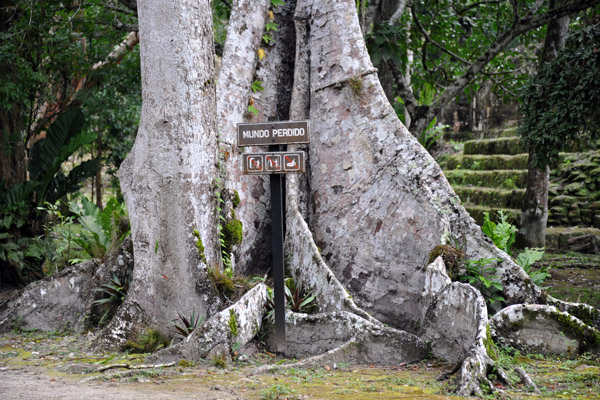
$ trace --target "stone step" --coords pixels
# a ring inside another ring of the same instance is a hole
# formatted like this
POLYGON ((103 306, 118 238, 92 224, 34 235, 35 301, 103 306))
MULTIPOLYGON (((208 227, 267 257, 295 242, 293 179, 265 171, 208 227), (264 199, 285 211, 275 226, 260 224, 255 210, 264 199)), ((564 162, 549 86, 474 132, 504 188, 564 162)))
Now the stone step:
POLYGON ((456 154, 447 157, 439 162, 444 170, 460 169, 481 170, 494 170, 498 169, 503 170, 520 170, 527 169, 528 154, 506 155, 470 155, 456 154))
POLYGON ((506 137, 488 139, 472 140, 465 142, 463 151, 465 155, 472 154, 494 155, 503 154, 514 155, 524 153, 526 152, 520 142, 520 137, 516 136, 506 137))
POLYGON ((452 186, 461 186, 470 185, 474 186, 509 189, 526 188, 528 171, 526 169, 520 170, 483 170, 481 171, 475 170, 454 169, 456 170, 447 170, 443 172, 452 186))
POLYGON ((516 136, 517 126, 507 128, 499 128, 486 130, 482 131, 464 132, 444 132, 444 140, 452 140, 462 142, 469 140, 486 139, 492 138, 507 137, 511 137, 516 136))
POLYGON ((483 225, 484 221, 484 212, 488 212, 492 221, 497 222, 498 220, 498 213, 501 209, 506 216, 507 214, 507 221, 514 225, 518 227, 520 222, 521 210, 517 209, 510 209, 498 207, 490 207, 467 203, 464 203, 463 206, 469 213, 479 226, 483 225))
POLYGON ((455 186, 454 189, 456 193, 460 198, 463 203, 476 204, 488 207, 493 207, 505 209, 521 209, 525 196, 525 189, 510 189, 488 188, 465 186, 455 186))
POLYGON ((572 238, 585 235, 591 234, 595 235, 600 243, 600 229, 587 227, 548 227, 546 230, 546 248, 549 249, 570 251, 570 247, 567 241, 572 238))

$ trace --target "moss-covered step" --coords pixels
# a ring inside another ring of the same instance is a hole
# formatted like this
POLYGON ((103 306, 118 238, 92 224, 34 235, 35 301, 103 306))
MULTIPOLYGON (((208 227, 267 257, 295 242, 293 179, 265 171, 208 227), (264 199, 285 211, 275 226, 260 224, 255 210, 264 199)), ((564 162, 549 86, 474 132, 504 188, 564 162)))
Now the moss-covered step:
POLYGON ((458 169, 483 170, 493 170, 497 169, 504 170, 520 170, 527 169, 528 154, 506 155, 470 155, 456 154, 447 157, 439 162, 443 169, 447 170, 458 169))
POLYGON ((514 136, 512 137, 507 137, 476 140, 471 140, 464 143, 464 154, 487 154, 485 155, 504 154, 514 155, 526 152, 520 142, 520 137, 514 136))
POLYGON ((521 210, 517 209, 510 209, 494 207, 488 207, 479 205, 464 203, 463 206, 469 213, 474 220, 481 226, 484 222, 484 212, 488 212, 492 221, 496 222, 499 220, 498 216, 498 212, 501 210, 507 217, 508 222, 516 226, 519 226, 520 220, 521 210))
POLYGON ((487 188, 463 186, 454 186, 453 188, 463 203, 476 204, 483 205, 489 207, 504 208, 521 209, 525 196, 525 189, 511 189, 513 190, 494 188, 487 188))
POLYGON ((569 250, 568 240, 575 237, 584 235, 593 234, 600 240, 600 229, 585 227, 548 227, 546 230, 546 248, 557 250, 569 250))
POLYGON ((458 169, 454 170, 443 171, 451 185, 461 186, 472 185, 474 186, 510 189, 525 188, 526 186, 528 172, 526 169, 520 170, 487 170, 483 171, 458 169))

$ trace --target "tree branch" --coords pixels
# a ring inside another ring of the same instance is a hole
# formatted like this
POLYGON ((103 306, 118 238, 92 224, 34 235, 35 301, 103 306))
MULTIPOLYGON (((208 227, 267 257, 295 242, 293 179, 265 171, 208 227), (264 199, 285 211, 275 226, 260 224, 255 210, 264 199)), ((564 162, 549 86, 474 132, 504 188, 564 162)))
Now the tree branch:
POLYGON ((119 0, 119 2, 129 9, 133 11, 137 17, 137 0, 119 0))
POLYGON ((400 0, 398 7, 388 21, 389 26, 390 25, 395 25, 397 21, 401 18, 404 13, 408 0, 400 0))
POLYGON ((407 83, 403 73, 400 70, 391 59, 387 64, 396 85, 396 89, 398 92, 399 97, 403 100, 404 106, 407 110, 411 117, 418 106, 418 104, 410 87, 407 83))
POLYGON ((461 15, 471 9, 482 5, 491 4, 498 4, 503 2, 505 0, 491 0, 487 1, 482 1, 476 2, 460 10, 455 9, 455 12, 459 15, 461 15))
POLYGON ((518 94, 512 91, 503 85, 503 83, 496 80, 494 77, 487 73, 483 73, 484 77, 485 76, 492 81, 492 83, 496 85, 502 89, 503 91, 516 98, 518 98, 518 94))
POLYGON ((430 36, 421 24, 415 11, 413 6, 410 7, 414 22, 417 27, 425 37, 425 43, 430 43, 441 50, 441 51, 446 53, 452 57, 467 65, 470 63, 463 58, 447 49, 443 46, 437 43, 436 41, 432 40, 430 36))
POLYGON ((495 43, 491 45, 489 49, 474 62, 470 64, 465 72, 436 99, 424 117, 429 121, 447 104, 461 91, 488 65, 490 61, 500 53, 517 37, 521 34, 544 25, 551 21, 573 13, 587 9, 599 3, 600 0, 582 0, 569 3, 548 11, 536 18, 521 18, 511 27, 499 36, 495 43))

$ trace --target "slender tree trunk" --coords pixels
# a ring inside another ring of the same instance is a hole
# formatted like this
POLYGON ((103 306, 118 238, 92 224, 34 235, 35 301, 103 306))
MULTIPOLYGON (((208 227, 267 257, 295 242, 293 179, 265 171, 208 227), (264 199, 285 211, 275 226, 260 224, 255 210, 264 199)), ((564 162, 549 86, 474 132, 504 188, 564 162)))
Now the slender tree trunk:
MULTIPOLYGON (((96 173, 95 179, 96 193, 96 204, 100 210, 103 210, 102 195, 102 168, 99 168, 96 173)), ((102 136, 102 132, 98 132, 98 137, 96 141, 97 150, 96 155, 97 158, 101 158, 103 149, 102 136)))
MULTIPOLYGON (((522 238, 524 245, 531 247, 545 247, 546 228, 548 216, 548 198, 549 178, 550 170, 548 166, 540 168, 535 164, 536 156, 534 149, 529 149, 528 172, 527 185, 525 199, 522 210, 519 234, 522 238)), ((548 24, 547 32, 542 55, 540 59, 539 69, 546 63, 553 61, 564 46, 569 24, 570 18, 567 16, 553 21, 548 24)), ((551 0, 550 7, 554 8, 555 2, 551 0)))
POLYGON ((188 315, 193 311, 208 317, 218 311, 219 301, 214 288, 207 276, 207 268, 215 267, 219 261, 216 221, 215 185, 217 153, 216 104, 214 72, 214 49, 212 31, 211 8, 208 0, 181 0, 167 3, 148 0, 138 2, 138 11, 140 32, 143 100, 140 126, 133 149, 120 167, 119 175, 131 222, 135 265, 129 296, 107 329, 110 342, 122 343, 135 327, 153 326, 166 333, 177 313, 188 315))

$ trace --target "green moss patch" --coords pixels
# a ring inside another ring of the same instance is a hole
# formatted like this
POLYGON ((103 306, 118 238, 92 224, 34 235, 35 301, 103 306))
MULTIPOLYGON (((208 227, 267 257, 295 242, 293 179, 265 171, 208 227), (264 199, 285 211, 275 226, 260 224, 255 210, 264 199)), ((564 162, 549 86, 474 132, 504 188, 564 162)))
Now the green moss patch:
POLYGON ((525 153, 524 147, 520 144, 520 137, 504 137, 502 138, 498 138, 475 140, 465 142, 464 150, 464 154, 480 154, 493 155, 502 154, 513 155, 525 153))

